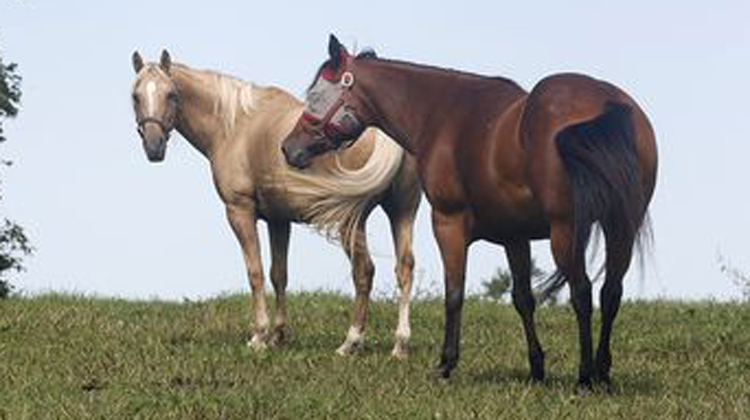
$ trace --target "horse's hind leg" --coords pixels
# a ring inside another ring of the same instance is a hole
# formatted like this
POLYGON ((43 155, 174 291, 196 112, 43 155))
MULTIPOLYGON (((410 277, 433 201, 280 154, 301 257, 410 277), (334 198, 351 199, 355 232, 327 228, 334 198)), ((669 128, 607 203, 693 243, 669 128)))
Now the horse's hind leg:
POLYGON ((528 241, 518 241, 504 245, 513 277, 513 288, 512 295, 514 305, 522 320, 528 347, 528 355, 532 380, 539 381, 544 380, 544 354, 536 334, 534 318, 535 301, 531 291, 531 266, 530 245, 528 241))
MULTIPOLYGON (((578 325, 580 357, 578 385, 580 389, 584 390, 591 387, 592 371, 593 364, 592 357, 591 323, 592 308, 591 283, 586 274, 585 265, 585 255, 582 250, 577 253, 574 251, 573 228, 572 220, 554 221, 551 225, 551 236, 550 240, 553 256, 557 266, 567 281, 570 287, 572 305, 575 311, 578 325)), ((590 233, 590 225, 586 228, 590 233)), ((589 235, 581 235, 587 238, 589 235)))
POLYGON ((625 233, 614 224, 603 225, 606 243, 606 276, 604 285, 600 293, 600 301, 602 317, 600 340, 597 351, 594 372, 596 380, 609 386, 611 384, 610 371, 612 362, 610 350, 610 342, 613 325, 619 309, 622 293, 622 280, 630 265, 634 240, 632 235, 625 233))
POLYGON ((414 259, 412 251, 412 241, 413 225, 421 198, 421 191, 416 171, 416 164, 413 157, 405 156, 398 174, 380 204, 389 218, 396 256, 395 272, 400 292, 398 319, 392 356, 399 359, 404 359, 408 357, 410 334, 410 299, 413 277, 414 259))
MULTIPOLYGON (((369 298, 375 269, 367 248, 365 227, 364 221, 357 224, 353 241, 343 240, 342 245, 352 265, 352 275, 355 288, 355 300, 352 324, 349 329, 344 343, 336 350, 339 355, 349 355, 361 347, 364 341, 364 335, 369 307, 369 298)), ((347 238, 346 234, 340 237, 347 238)))
POLYGON ((415 214, 401 214, 390 216, 391 227, 396 254, 396 263, 395 272, 400 291, 400 296, 398 308, 398 322, 395 334, 395 344, 391 354, 394 358, 403 359, 408 358, 408 349, 410 337, 410 298, 413 275, 414 259, 412 251, 412 228, 415 214))
POLYGON ((274 324, 274 331, 271 340, 271 344, 281 344, 287 341, 289 337, 288 325, 286 289, 288 276, 287 266, 287 259, 289 246, 290 232, 290 224, 288 221, 269 223, 268 227, 272 260, 271 262, 270 275, 272 284, 274 288, 276 300, 276 306, 274 324))

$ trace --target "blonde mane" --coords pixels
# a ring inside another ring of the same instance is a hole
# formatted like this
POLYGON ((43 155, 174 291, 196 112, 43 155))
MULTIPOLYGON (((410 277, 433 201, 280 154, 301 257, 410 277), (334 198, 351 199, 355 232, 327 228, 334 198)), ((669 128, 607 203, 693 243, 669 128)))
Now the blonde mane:
POLYGON ((209 84, 209 90, 215 93, 215 97, 213 107, 213 113, 217 116, 221 118, 226 133, 232 133, 235 128, 237 117, 243 114, 248 115, 252 115, 257 109, 257 104, 256 91, 259 87, 253 83, 242 80, 236 77, 225 74, 212 70, 203 70, 195 69, 180 63, 173 63, 173 67, 191 75, 197 76, 205 83, 209 84))
POLYGON ((254 93, 255 87, 252 83, 244 81, 234 77, 211 71, 206 71, 210 76, 208 80, 214 85, 214 91, 217 93, 214 105, 214 113, 222 118, 224 127, 228 134, 233 132, 237 116, 239 112, 249 115, 255 110, 255 97, 254 93))

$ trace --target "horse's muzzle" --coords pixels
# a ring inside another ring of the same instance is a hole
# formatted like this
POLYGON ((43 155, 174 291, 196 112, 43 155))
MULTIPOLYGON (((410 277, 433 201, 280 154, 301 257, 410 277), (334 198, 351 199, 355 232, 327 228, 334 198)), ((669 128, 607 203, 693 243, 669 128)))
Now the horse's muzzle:
POLYGON ((165 159, 166 146, 166 142, 164 141, 154 146, 144 141, 144 149, 146 153, 147 157, 150 162, 155 163, 161 162, 165 159))
POLYGON ((159 127, 148 124, 141 133, 141 138, 142 136, 144 150, 149 161, 154 163, 164 161, 168 137, 159 127))
POLYGON ((287 162, 291 166, 297 169, 303 169, 310 165, 310 158, 309 154, 302 148, 290 146, 289 144, 285 143, 282 146, 282 151, 287 162))

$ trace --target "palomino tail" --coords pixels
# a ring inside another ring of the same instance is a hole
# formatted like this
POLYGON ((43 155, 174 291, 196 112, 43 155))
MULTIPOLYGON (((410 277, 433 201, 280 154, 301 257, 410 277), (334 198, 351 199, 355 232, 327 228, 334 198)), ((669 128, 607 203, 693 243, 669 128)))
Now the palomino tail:
MULTIPOLYGON (((636 139, 630 107, 620 103, 609 103, 602 114, 594 119, 567 127, 557 134, 556 141, 558 151, 572 186, 574 219, 573 247, 575 257, 583 259, 594 223, 606 223, 614 225, 629 237, 634 239, 638 248, 642 247, 644 240, 650 239, 650 227, 645 214, 648 199, 644 190, 635 143, 636 139)), ((540 296, 544 299, 564 285, 565 277, 557 273, 539 287, 540 296)))
POLYGON ((383 193, 392 183, 400 168, 404 153, 403 149, 395 142, 379 131, 375 131, 374 148, 365 165, 355 170, 344 168, 337 160, 335 165, 324 173, 311 175, 301 171, 289 171, 285 186, 289 193, 303 197, 308 204, 303 214, 304 220, 329 238, 337 239, 352 249, 356 244, 356 228, 361 223, 383 193))

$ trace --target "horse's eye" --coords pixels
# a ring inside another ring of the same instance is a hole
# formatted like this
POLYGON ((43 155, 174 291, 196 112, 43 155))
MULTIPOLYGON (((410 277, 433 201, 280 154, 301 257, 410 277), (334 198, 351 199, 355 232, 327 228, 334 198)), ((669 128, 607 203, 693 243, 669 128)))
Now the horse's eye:
POLYGON ((135 93, 133 93, 132 96, 132 101, 136 104, 138 104, 140 100, 138 95, 135 93))
POLYGON ((178 96, 176 92, 169 92, 167 95, 167 99, 170 101, 175 102, 178 100, 178 96))
POLYGON ((310 92, 307 97, 308 102, 313 103, 319 102, 321 98, 322 95, 321 92, 310 92))

